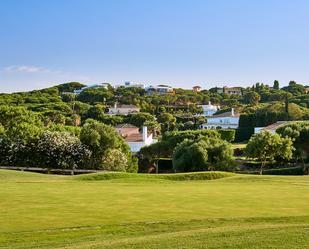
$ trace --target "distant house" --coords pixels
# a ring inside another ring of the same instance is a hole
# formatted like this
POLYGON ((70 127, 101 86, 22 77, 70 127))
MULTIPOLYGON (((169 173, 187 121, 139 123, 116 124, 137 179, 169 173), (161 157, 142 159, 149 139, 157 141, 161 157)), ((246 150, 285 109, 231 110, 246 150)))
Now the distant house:
POLYGON ((201 91, 201 87, 199 86, 195 86, 191 89, 195 92, 200 92, 201 91))
POLYGON ((302 121, 278 121, 265 127, 255 127, 254 130, 254 134, 258 133, 262 131, 269 131, 271 133, 275 133, 278 128, 285 125, 290 123, 301 122, 309 122, 309 120, 304 120, 302 121))
POLYGON ((79 94, 85 90, 88 89, 97 89, 101 88, 108 89, 108 86, 111 84, 107 83, 98 83, 100 84, 95 84, 89 85, 77 90, 74 90, 75 95, 76 94, 79 94))
POLYGON ((203 129, 213 129, 217 128, 228 129, 237 129, 239 124, 239 116, 240 116, 237 112, 236 114, 233 107, 231 110, 231 111, 226 112, 208 117, 207 119, 207 123, 202 124, 201 127, 203 129))
POLYGON ((305 93, 308 94, 309 94, 309 86, 306 86, 305 89, 305 93))
POLYGON ((116 129, 119 134, 123 137, 129 146, 132 153, 133 152, 139 152, 142 147, 147 146, 155 142, 157 142, 153 139, 153 135, 152 133, 148 133, 148 129, 144 126, 141 133, 139 130, 139 128, 130 124, 121 124, 116 126, 116 129))
POLYGON ((116 85, 115 88, 124 87, 126 88, 129 87, 143 88, 144 90, 145 86, 144 84, 135 83, 129 82, 131 81, 127 81, 122 85, 116 85))
POLYGON ((166 85, 159 85, 155 86, 149 86, 145 88, 146 93, 149 94, 167 94, 174 93, 174 89, 170 86, 166 85))
POLYGON ((140 112, 140 108, 139 108, 134 105, 120 105, 118 106, 116 102, 114 106, 114 107, 109 108, 109 112, 108 113, 112 115, 126 115, 134 113, 136 113, 140 112))
POLYGON ((207 117, 210 116, 211 116, 217 112, 220 108, 220 106, 216 105, 212 105, 210 101, 209 102, 207 105, 199 105, 200 108, 201 106, 203 110, 203 114, 202 115, 207 117))
POLYGON ((227 87, 223 87, 223 93, 227 94, 236 95, 240 95, 241 97, 242 93, 242 87, 230 87, 232 88, 227 87))

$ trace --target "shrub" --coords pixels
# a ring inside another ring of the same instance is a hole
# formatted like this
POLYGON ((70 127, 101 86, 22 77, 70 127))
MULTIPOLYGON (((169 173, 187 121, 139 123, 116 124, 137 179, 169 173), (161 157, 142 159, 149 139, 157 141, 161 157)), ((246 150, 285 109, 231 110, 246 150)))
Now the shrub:
POLYGON ((173 167, 176 172, 205 171, 206 170, 226 170, 230 168, 233 157, 233 151, 230 144, 223 140, 216 138, 201 138, 196 141, 192 140, 186 140, 179 144, 175 149, 173 156, 173 167))
POLYGON ((229 142, 233 142, 235 139, 235 135, 236 131, 233 129, 222 129, 218 130, 219 135, 220 133, 221 139, 222 139, 229 142))
POLYGON ((219 133, 215 130, 189 130, 187 131, 177 131, 167 132, 163 134, 161 141, 158 142, 149 146, 143 147, 140 152, 141 156, 145 158, 153 159, 163 157, 167 158, 171 158, 174 150, 177 145, 182 142, 186 139, 192 140, 196 140, 200 138, 205 137, 220 138, 220 137, 219 133))
POLYGON ((235 138, 235 142, 241 142, 249 140, 254 133, 254 128, 250 127, 239 127, 236 131, 235 138))
POLYGON ((91 153, 85 146, 81 144, 80 140, 76 137, 64 132, 54 132, 46 131, 39 140, 37 144, 37 154, 41 160, 41 165, 47 167, 51 168, 72 169, 76 168, 84 164, 86 160, 90 157, 91 153))
POLYGON ((128 160, 125 154, 118 149, 109 149, 105 154, 101 168, 102 169, 112 171, 121 171, 125 172, 128 165, 128 160))
POLYGON ((260 174, 262 174, 264 167, 267 161, 271 162, 275 160, 277 161, 282 160, 291 160, 293 151, 292 140, 289 138, 283 138, 277 134, 273 134, 267 131, 263 131, 251 137, 245 149, 245 155, 250 158, 257 159, 261 162, 260 174))

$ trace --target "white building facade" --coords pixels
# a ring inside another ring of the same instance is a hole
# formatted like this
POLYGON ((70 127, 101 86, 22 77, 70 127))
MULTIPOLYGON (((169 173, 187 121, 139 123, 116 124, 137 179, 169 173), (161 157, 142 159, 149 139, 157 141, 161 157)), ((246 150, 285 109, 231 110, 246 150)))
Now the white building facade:
POLYGON ((209 101, 208 105, 200 105, 198 106, 202 107, 203 111, 203 114, 202 115, 207 117, 212 116, 219 110, 220 110, 220 106, 210 104, 212 103, 210 102, 209 101))
POLYGON ((142 147, 150 145, 158 141, 155 141, 157 140, 153 139, 153 135, 152 133, 148 133, 148 128, 145 126, 142 127, 142 132, 140 132, 138 127, 133 126, 129 124, 123 124, 116 126, 116 128, 117 132, 123 137, 130 148, 131 153, 132 152, 139 152, 142 147))
POLYGON ((145 88, 145 90, 147 93, 148 94, 164 94, 173 93, 174 91, 174 90, 171 86, 165 85, 159 85, 155 86, 149 86, 145 88))
POLYGON ((218 128, 225 129, 237 129, 239 125, 239 114, 237 114, 234 112, 234 108, 232 108, 232 110, 228 112, 223 113, 216 115, 211 116, 207 118, 207 123, 202 124, 201 127, 203 129, 214 129, 218 128))

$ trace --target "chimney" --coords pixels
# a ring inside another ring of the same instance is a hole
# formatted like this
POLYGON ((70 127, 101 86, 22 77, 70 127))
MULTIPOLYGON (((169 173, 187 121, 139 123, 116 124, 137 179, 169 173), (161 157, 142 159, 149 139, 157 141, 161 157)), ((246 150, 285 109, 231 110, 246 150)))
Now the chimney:
POLYGON ((114 107, 116 110, 117 106, 117 102, 114 103, 114 107))
POLYGON ((210 102, 209 100, 208 105, 211 105, 211 101, 210 102))
POLYGON ((148 137, 148 133, 147 128, 148 127, 144 126, 142 128, 142 138, 144 143, 146 141, 148 137))
POLYGON ((231 115, 234 116, 236 114, 234 112, 234 108, 231 108, 231 115))

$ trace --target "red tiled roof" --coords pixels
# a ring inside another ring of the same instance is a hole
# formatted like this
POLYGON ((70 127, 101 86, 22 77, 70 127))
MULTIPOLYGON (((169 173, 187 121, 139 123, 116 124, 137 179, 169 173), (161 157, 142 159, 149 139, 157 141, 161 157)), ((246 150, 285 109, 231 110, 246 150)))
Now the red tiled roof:
POLYGON ((125 140, 128 142, 139 142, 143 141, 143 139, 142 134, 138 133, 139 134, 129 134, 129 135, 125 137, 125 140))
POLYGON ((116 125, 116 128, 139 128, 131 124, 125 123, 124 124, 120 124, 116 125))

